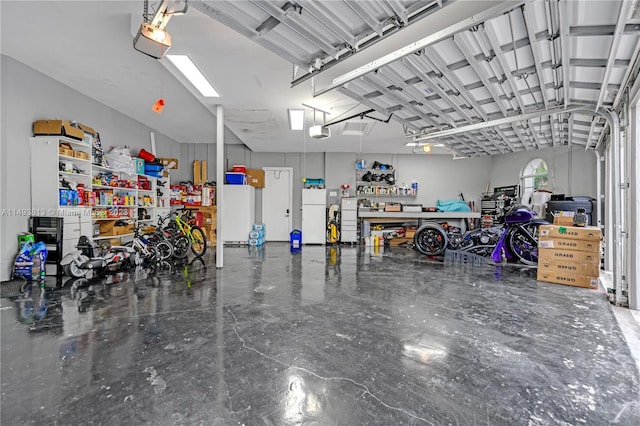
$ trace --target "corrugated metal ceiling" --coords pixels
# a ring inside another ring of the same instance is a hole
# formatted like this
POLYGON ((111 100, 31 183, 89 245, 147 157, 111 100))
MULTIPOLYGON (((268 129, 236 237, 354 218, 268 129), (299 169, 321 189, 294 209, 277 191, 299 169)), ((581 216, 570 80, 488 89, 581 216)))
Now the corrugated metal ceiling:
MULTIPOLYGON (((510 11, 490 18, 447 38, 371 71, 338 87, 339 91, 385 115, 393 113, 393 119, 406 126, 407 134, 420 134, 572 104, 610 107, 620 99, 622 86, 638 53, 640 26, 633 14, 633 1, 540 1, 514 2, 510 11)), ((325 67, 354 54, 363 46, 404 28, 423 17, 437 12, 448 3, 439 1, 204 1, 192 3, 195 7, 258 42, 312 75, 322 71, 325 67)), ((439 142, 461 155, 489 155, 570 144, 584 145, 586 149, 595 147, 603 133, 604 123, 592 115, 582 113, 560 114, 512 123, 441 138, 439 142)))

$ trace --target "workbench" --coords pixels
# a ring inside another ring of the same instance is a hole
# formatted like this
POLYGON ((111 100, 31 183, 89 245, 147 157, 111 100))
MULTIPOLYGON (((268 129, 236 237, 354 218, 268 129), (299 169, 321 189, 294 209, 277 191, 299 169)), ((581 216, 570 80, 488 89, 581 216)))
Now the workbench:
POLYGON ((391 223, 415 221, 417 222, 418 227, 422 226, 424 220, 437 222, 452 221, 459 221, 461 226, 459 226, 463 232, 466 231, 466 220, 480 218, 480 212, 390 212, 370 211, 358 209, 358 218, 360 222, 360 230, 364 229, 363 222, 367 221, 371 223, 391 223))

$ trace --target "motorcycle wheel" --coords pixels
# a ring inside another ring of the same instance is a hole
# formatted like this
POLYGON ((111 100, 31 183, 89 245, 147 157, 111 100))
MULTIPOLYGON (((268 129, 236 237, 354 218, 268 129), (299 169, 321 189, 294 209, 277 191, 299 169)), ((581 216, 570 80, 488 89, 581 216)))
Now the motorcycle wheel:
POLYGON ((190 249, 191 244, 189 240, 186 236, 182 235, 178 237, 173 241, 173 254, 176 258, 181 259, 186 258, 190 249))
MULTIPOLYGON (((75 278, 81 278, 87 275, 88 271, 87 269, 82 269, 78 267, 75 261, 72 262, 63 266, 63 270, 64 274, 70 277, 75 278)), ((88 257, 81 254, 78 260, 81 263, 88 261, 88 257)))
POLYGON ((507 240, 509 251, 521 262, 528 265, 537 265, 538 261, 538 229, 539 225, 535 224, 523 225, 529 235, 525 234, 521 229, 517 228, 508 236, 507 240), (532 236, 534 241, 530 240, 532 236))
POLYGON ((425 224, 416 231, 414 238, 414 242, 415 246, 419 252, 425 255, 433 256, 443 254, 446 249, 448 241, 447 235, 441 226, 434 224, 425 224))

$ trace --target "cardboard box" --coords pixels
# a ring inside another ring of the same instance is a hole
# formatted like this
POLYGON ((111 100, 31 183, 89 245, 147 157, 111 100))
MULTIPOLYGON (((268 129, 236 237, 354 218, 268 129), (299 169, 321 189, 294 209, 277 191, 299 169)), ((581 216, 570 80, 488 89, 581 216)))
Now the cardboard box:
POLYGON ((539 238, 541 241, 559 238, 586 241, 600 241, 602 237, 601 230, 597 227, 579 227, 569 226, 547 225, 541 225, 539 228, 539 238))
POLYGON ((588 263, 569 261, 557 261, 540 259, 538 262, 538 269, 542 268, 543 270, 560 274, 583 275, 597 277, 599 276, 599 263, 592 262, 588 263))
POLYGON ((257 188, 265 188, 265 171, 260 169, 246 169, 247 184, 248 184, 257 188))
POLYGON ((401 212, 402 210, 402 206, 399 204, 386 204, 384 210, 386 212, 401 212))
POLYGON ((94 141, 99 138, 98 137, 98 133, 92 128, 83 124, 79 123, 78 126, 83 132, 84 134, 84 139, 83 137, 84 142, 90 145, 93 145, 94 141))
POLYGON ((157 158, 166 169, 178 169, 178 165, 179 165, 178 159, 172 158, 157 158))
POLYGON ((100 231, 100 235, 103 236, 117 235, 114 230, 115 221, 100 221, 99 223, 100 231))
POLYGON ((593 253, 600 253, 600 241, 586 241, 566 239, 551 239, 543 240, 541 237, 538 243, 539 249, 554 249, 578 251, 593 253))
POLYGON ((568 216, 554 215, 553 223, 554 225, 569 226, 573 226, 573 216, 568 216))
POLYGON ((539 259, 549 261, 577 262, 584 263, 595 264, 600 265, 600 254, 598 253, 579 251, 552 249, 539 249, 539 259))
POLYGON ((594 289, 598 289, 598 277, 580 275, 569 273, 560 273, 542 268, 538 267, 537 280, 540 281, 586 288, 594 289))
POLYGON ((43 135, 58 135, 65 136, 82 141, 84 138, 84 130, 71 126, 70 121, 60 120, 36 120, 33 125, 33 132, 34 136, 43 135))
POLYGON ((89 160, 89 154, 81 151, 73 151, 73 156, 76 158, 84 160, 89 160))

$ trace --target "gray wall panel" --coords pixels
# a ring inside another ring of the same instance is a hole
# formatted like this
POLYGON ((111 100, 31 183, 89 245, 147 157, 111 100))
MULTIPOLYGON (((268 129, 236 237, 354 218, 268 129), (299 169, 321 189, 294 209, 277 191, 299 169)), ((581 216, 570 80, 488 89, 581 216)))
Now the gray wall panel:
MULTIPOLYGON (((3 152, 1 168, 3 187, 1 191, 3 198, 3 209, 29 209, 31 204, 30 195, 31 182, 29 173, 25 171, 30 163, 30 148, 29 139, 32 135, 32 124, 35 120, 53 118, 72 120, 88 125, 99 131, 104 148, 126 145, 135 153, 141 148, 150 149, 150 128, 48 77, 43 74, 1 54, 2 72, 2 140, 3 152)), ((28 218, 24 216, 1 216, 3 232, 0 236, 0 280, 8 279, 13 261, 18 248, 16 234, 28 229, 28 218)), ((171 145, 178 146, 175 141, 155 131, 156 145, 158 152, 171 152, 171 145)))

